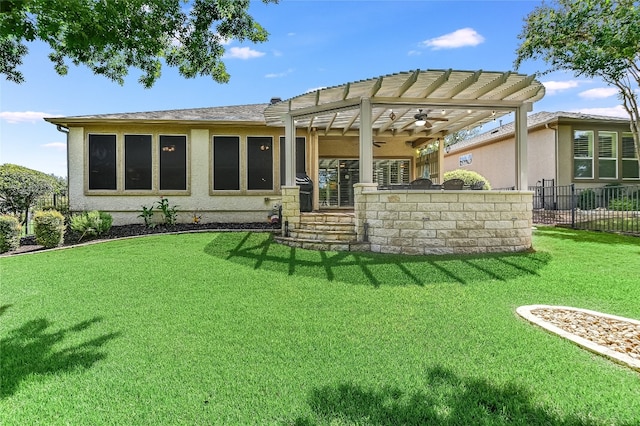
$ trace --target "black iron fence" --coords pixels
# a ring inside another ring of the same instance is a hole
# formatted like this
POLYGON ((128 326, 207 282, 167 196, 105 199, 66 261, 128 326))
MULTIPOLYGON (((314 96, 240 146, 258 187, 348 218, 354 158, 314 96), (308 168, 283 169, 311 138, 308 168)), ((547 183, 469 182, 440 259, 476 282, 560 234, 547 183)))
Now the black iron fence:
POLYGON ((577 188, 574 184, 563 186, 555 186, 553 180, 543 180, 536 185, 528 188, 533 192, 533 222, 539 224, 565 225, 577 229, 620 232, 640 235, 640 185, 615 185, 593 188, 577 188))

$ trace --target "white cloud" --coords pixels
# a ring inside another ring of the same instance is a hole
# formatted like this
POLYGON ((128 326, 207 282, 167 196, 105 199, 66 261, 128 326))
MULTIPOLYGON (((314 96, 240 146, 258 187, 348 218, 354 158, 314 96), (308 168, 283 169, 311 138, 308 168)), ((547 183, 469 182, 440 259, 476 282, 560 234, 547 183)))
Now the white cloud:
POLYGON ((598 88, 587 90, 583 92, 579 93, 579 96, 586 99, 601 99, 606 98, 617 95, 620 91, 616 88, 610 87, 604 87, 602 88, 598 88))
POLYGON ((293 73, 294 69, 289 68, 287 71, 279 73, 270 73, 265 75, 265 78, 280 78, 285 77, 290 74, 293 73))
POLYGON ((408 56, 419 56, 423 53, 417 50, 411 50, 408 52, 408 56))
POLYGON ((11 124, 14 124, 28 122, 35 123, 40 121, 46 117, 54 117, 58 115, 42 112, 29 111, 19 112, 15 112, 5 111, 0 113, 0 119, 4 120, 11 124))
POLYGON ((49 148, 60 151, 66 151, 67 145, 66 143, 62 142, 54 142, 50 143, 44 144, 42 146, 46 148, 49 148))
POLYGON ((546 95, 553 95, 559 92, 573 88, 579 87, 580 82, 573 80, 568 80, 566 81, 550 81, 542 82, 546 90, 546 95))
POLYGON ((294 36, 297 34, 294 32, 291 32, 287 33, 287 36, 294 36))
POLYGON ((265 55, 265 53, 254 50, 248 47, 231 47, 225 57, 229 58, 246 59, 250 59, 260 57, 265 55))
POLYGON ((305 93, 308 93, 315 92, 315 91, 324 89, 328 86, 319 86, 321 87, 311 88, 305 91, 305 93))
POLYGON ((432 50, 446 49, 450 49, 471 46, 476 46, 484 42, 485 38, 471 28, 462 28, 451 33, 427 40, 423 41, 420 45, 434 49, 432 50))
POLYGON ((583 113, 586 114, 607 116, 614 117, 618 117, 622 118, 629 119, 629 115, 628 114, 622 105, 618 105, 614 107, 592 108, 587 108, 577 109, 569 112, 583 113))

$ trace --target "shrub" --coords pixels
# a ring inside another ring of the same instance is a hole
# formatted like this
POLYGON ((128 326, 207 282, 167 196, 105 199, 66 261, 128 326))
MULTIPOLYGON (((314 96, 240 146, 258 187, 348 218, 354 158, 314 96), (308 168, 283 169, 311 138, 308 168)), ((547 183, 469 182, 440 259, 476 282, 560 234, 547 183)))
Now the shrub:
POLYGON ((591 189, 585 189, 580 193, 578 201, 578 207, 582 210, 590 210, 596 208, 596 192, 591 189))
POLYGON ((483 190, 490 190, 491 186, 488 180, 477 172, 463 169, 457 169, 450 171, 444 173, 444 180, 455 179, 462 179, 467 186, 471 186, 477 183, 484 182, 483 190))
POLYGON ((161 197, 160 201, 156 202, 157 206, 157 209, 161 211, 164 217, 165 224, 169 226, 175 225, 177 221, 177 214, 178 210, 176 205, 170 207, 168 199, 161 197))
POLYGON ((20 240, 21 226, 18 219, 14 216, 10 215, 0 215, 0 253, 4 253, 8 251, 16 250, 20 244, 20 240))
POLYGON ((608 207, 610 210, 621 211, 635 211, 640 210, 640 199, 636 198, 631 198, 624 197, 612 200, 611 200, 608 207))
POLYGON ((40 211, 35 214, 33 218, 35 238, 37 243, 47 248, 53 248, 61 245, 63 241, 65 226, 64 216, 60 212, 53 210, 46 211, 40 211))
POLYGON ((79 241, 86 236, 90 236, 94 237, 102 235, 109 231, 112 225, 112 216, 106 212, 96 211, 91 211, 71 216, 70 225, 71 229, 81 234, 79 241))
POLYGON ((153 206, 151 207, 142 206, 142 210, 140 215, 137 216, 141 218, 144 220, 144 225, 148 228, 153 228, 157 225, 153 221, 154 212, 153 210, 153 206))

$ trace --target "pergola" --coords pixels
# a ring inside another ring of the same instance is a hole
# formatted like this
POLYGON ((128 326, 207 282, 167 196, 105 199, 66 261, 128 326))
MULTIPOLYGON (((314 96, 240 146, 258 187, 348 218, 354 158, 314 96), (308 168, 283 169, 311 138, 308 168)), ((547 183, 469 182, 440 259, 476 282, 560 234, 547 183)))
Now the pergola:
POLYGON ((416 148, 460 130, 475 127, 511 113, 515 113, 516 138, 516 180, 518 189, 527 190, 527 112, 532 111, 532 103, 544 97, 544 86, 532 76, 510 72, 462 71, 450 70, 419 70, 397 73, 316 90, 268 106, 265 112, 267 125, 285 127, 285 150, 286 186, 295 186, 295 128, 304 128, 315 131, 324 136, 340 136, 359 135, 360 183, 373 183, 373 138, 380 136, 403 137, 416 148), (420 110, 428 116, 429 126, 416 126, 414 117, 420 110))

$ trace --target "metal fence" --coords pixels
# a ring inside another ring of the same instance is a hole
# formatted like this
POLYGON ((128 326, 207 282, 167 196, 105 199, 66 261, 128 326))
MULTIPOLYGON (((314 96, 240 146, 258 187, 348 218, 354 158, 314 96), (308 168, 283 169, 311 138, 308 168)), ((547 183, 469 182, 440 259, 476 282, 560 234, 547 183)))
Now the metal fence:
POLYGON ((544 180, 528 189, 533 192, 533 222, 539 224, 565 225, 577 229, 620 232, 640 235, 640 185, 620 185, 591 188, 576 188, 574 184, 563 186, 556 186, 553 180, 544 180))

